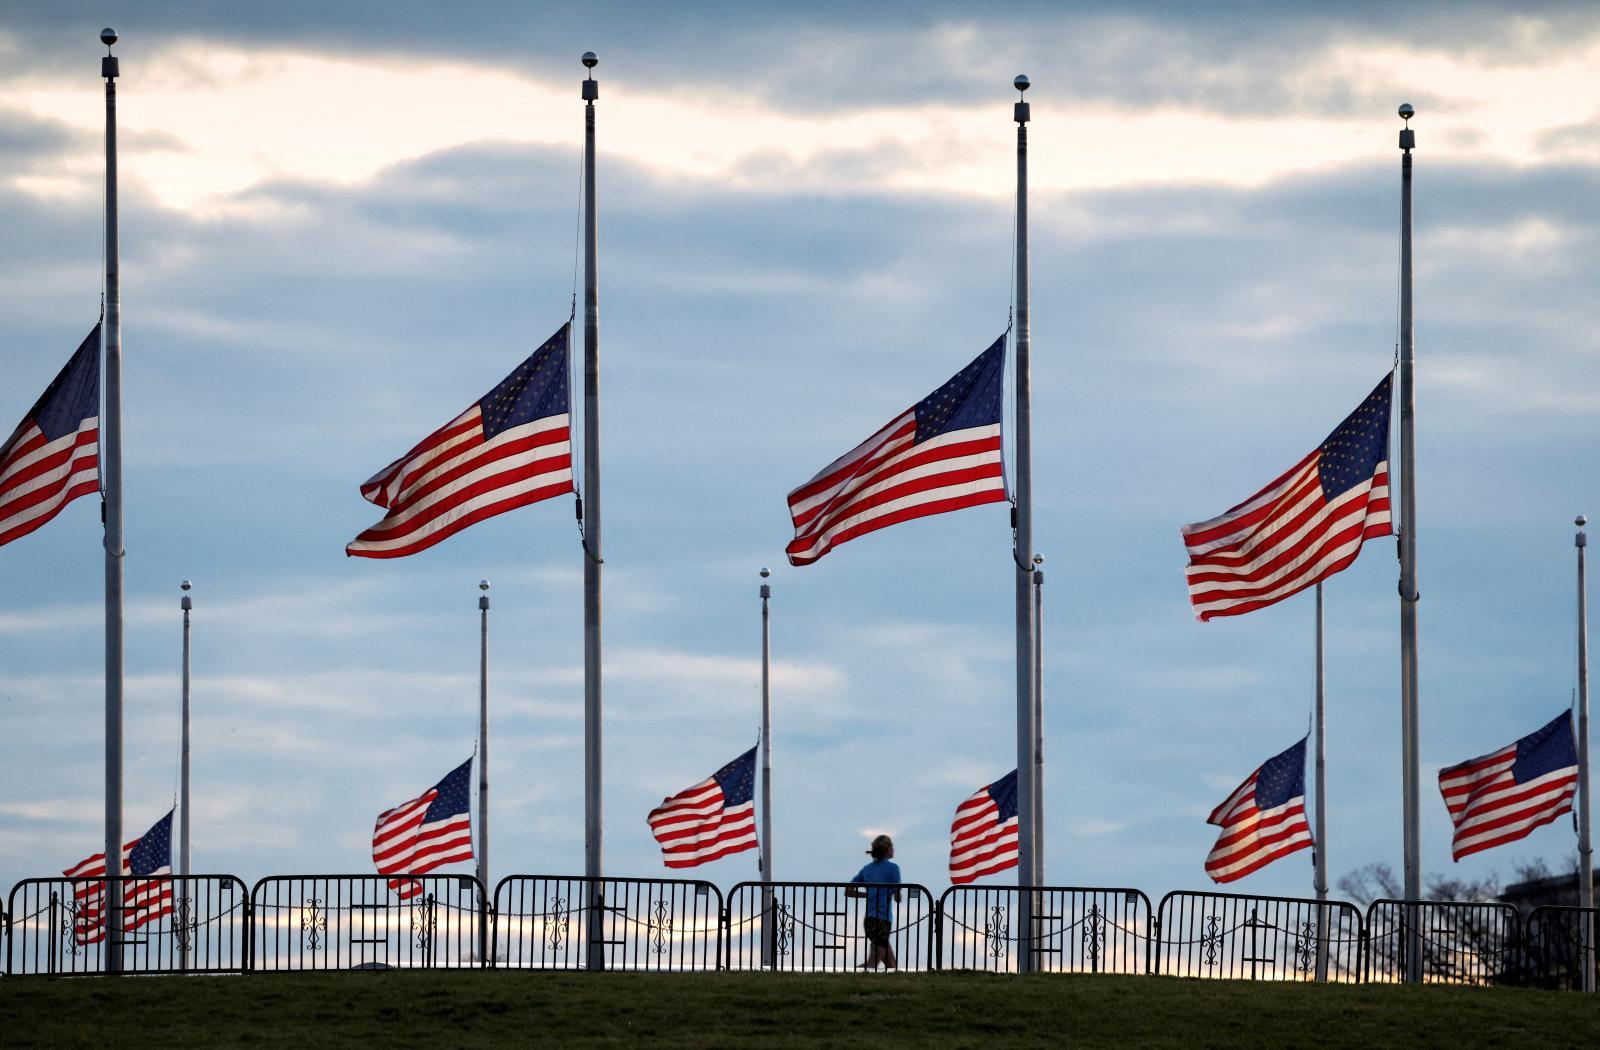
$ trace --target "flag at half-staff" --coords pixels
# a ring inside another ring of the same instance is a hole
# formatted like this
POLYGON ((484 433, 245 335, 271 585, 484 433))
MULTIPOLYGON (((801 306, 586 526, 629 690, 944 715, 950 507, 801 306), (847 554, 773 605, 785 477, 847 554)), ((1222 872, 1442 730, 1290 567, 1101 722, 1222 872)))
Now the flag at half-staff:
POLYGON ((756 849, 758 845, 754 811, 754 788, 756 749, 752 748, 720 769, 709 778, 665 799, 647 817, 653 835, 661 846, 664 864, 671 869, 692 867, 742 851, 756 849))
MULTIPOLYGON (((169 812, 141 837, 125 844, 122 850, 120 874, 138 880, 124 884, 122 926, 123 932, 130 932, 171 913, 173 909, 171 847, 173 812, 169 812)), ((79 881, 74 886, 73 936, 77 944, 83 945, 101 942, 105 937, 105 881, 79 881)), ((63 873, 67 878, 104 880, 107 873, 104 852, 94 854, 63 873)))
POLYGON ((1205 862, 1206 873, 1218 883, 1235 881, 1282 857, 1313 845, 1312 835, 1305 816, 1305 792, 1306 738, 1264 763, 1209 815, 1207 822, 1223 829, 1205 862))
POLYGON ((1388 451, 1392 375, 1386 375, 1356 410, 1343 421, 1320 446, 1261 491, 1218 517, 1182 527, 1189 558, 1187 577, 1192 606, 1199 620, 1247 613, 1282 600, 1346 568, 1355 560, 1366 538, 1391 534, 1388 451))
POLYGON ((570 324, 564 326, 484 397, 360 486, 363 497, 388 511, 386 518, 364 531, 346 546, 347 555, 372 558, 395 558, 417 553, 484 519, 573 491, 570 440, 568 365, 570 324))
POLYGON ((1571 811, 1580 770, 1570 714, 1566 712, 1533 733, 1501 749, 1440 771, 1439 786, 1454 825, 1453 860, 1525 837, 1534 830, 1571 811))
POLYGON ((969 883, 979 878, 1015 868, 1018 863, 1018 820, 1017 771, 1013 770, 995 782, 980 789, 958 806, 951 829, 950 882, 957 885, 969 883))
MULTIPOLYGON (((472 860, 474 856, 469 808, 470 778, 473 760, 469 759, 420 796, 381 813, 376 820, 373 835, 373 858, 379 875, 422 875, 448 863, 472 860)), ((388 885, 401 899, 408 899, 422 892, 422 884, 404 878, 391 878, 388 885)))
POLYGON ((0 546, 24 536, 51 520, 74 498, 99 493, 99 441, 101 325, 96 325, 0 449, 0 546))
POLYGON ((789 494, 788 503, 796 534, 786 549, 791 565, 814 563, 834 547, 862 535, 907 520, 1008 499, 1003 471, 1001 431, 1005 346, 1004 335, 945 384, 789 494))

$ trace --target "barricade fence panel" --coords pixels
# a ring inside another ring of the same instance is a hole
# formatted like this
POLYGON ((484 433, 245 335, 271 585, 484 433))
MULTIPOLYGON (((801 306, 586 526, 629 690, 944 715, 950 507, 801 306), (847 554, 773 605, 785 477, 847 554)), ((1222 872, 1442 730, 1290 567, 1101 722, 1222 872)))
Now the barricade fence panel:
POLYGON ((1585 975, 1588 979, 1587 990, 1600 989, 1600 972, 1597 968, 1597 933, 1600 929, 1600 908, 1582 908, 1566 906, 1541 906, 1533 909, 1525 921, 1527 952, 1525 979, 1532 986, 1555 990, 1586 990, 1585 975))
POLYGON ((701 880, 575 877, 542 875, 511 875, 499 881, 494 892, 494 966, 509 968, 574 970, 587 969, 667 971, 715 970, 721 968, 723 895, 715 885, 701 880))
POLYGON ((933 900, 928 890, 919 884, 877 885, 788 882, 760 883, 743 882, 728 892, 726 967, 731 970, 754 970, 840 972, 858 968, 868 959, 872 937, 882 937, 895 956, 898 970, 918 971, 933 968, 933 900), (866 922, 870 917, 876 923, 888 911, 887 930, 869 933, 866 922))
POLYGON ((11 917, 5 946, 8 974, 96 974, 114 970, 126 973, 241 973, 248 965, 248 894, 242 881, 229 875, 118 877, 124 901, 119 915, 107 915, 107 880, 103 878, 50 878, 22 880, 11 892, 7 909, 11 917), (114 923, 122 929, 120 958, 111 958, 109 931, 114 923))
POLYGON ((1362 979, 1363 920, 1360 911, 1349 903, 1296 898, 1175 890, 1162 898, 1158 912, 1159 936, 1153 948, 1151 967, 1153 973, 1177 976, 1258 980, 1358 982, 1362 979))
POLYGON ((1018 973, 1026 953, 1032 953, 1032 969, 1039 972, 1143 974, 1147 971, 1152 928, 1150 899, 1136 888, 1062 887, 1029 887, 970 885, 950 887, 940 898, 937 911, 938 937, 936 968, 1018 973), (1024 894, 1031 896, 1033 935, 1024 930, 1020 910, 1024 894))
POLYGON ((1503 904, 1379 899, 1370 904, 1366 918, 1368 945, 1365 980, 1376 982, 1404 982, 1412 955, 1418 953, 1420 978, 1423 982, 1498 985, 1523 983, 1526 968, 1522 945, 1520 913, 1512 906, 1503 904))
POLYGON ((477 967, 484 964, 488 928, 484 921, 487 902, 483 887, 474 877, 457 875, 296 875, 265 877, 251 889, 253 968, 262 971, 477 967))

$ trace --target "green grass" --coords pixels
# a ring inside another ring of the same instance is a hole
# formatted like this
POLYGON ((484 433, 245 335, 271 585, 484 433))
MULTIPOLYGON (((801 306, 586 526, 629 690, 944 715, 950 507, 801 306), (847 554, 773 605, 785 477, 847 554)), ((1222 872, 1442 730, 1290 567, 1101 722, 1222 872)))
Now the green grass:
POLYGON ((244 978, 0 979, 0 1044, 11 1048, 74 1046, 500 1047, 539 1044, 568 1047, 650 1044, 676 1046, 998 1047, 1036 1045, 1143 1047, 1275 1047, 1478 1046, 1600 1047, 1600 998, 1578 994, 1490 988, 1293 985, 1138 977, 1040 975, 1027 977, 950 973, 912 975, 596 974, 388 972, 256 975, 244 978))

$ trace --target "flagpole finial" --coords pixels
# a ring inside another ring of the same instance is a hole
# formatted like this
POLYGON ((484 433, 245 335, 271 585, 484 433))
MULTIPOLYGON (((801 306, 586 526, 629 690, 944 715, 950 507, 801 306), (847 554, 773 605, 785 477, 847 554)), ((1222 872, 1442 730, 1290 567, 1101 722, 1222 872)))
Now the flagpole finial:
POLYGON ((192 586, 189 580, 185 579, 180 582, 180 588, 183 593, 181 598, 180 607, 185 613, 192 609, 192 601, 189 592, 192 586))
POLYGON ((486 579, 480 579, 478 586, 481 591, 488 591, 491 586, 490 581, 486 579))
POLYGON ((581 58, 582 63, 589 71, 589 76, 582 84, 582 98, 587 102, 593 103, 598 98, 598 82, 593 79, 593 68, 598 64, 598 59, 595 53, 591 51, 585 51, 581 58))
MULTIPOLYGON (((1022 100, 1023 95, 1014 105, 1014 118, 1017 123, 1024 124, 1030 120, 1030 108, 1028 103, 1022 100)), ((1013 82, 1015 87, 1020 93, 1024 93, 1032 85, 1028 75, 1020 74, 1015 77, 1013 82)))
POLYGON ((1408 123, 1410 119, 1414 116, 1415 110, 1413 106, 1409 103, 1402 103, 1398 108, 1398 114, 1402 119, 1408 123))
POLYGON ((759 572, 759 575, 764 579, 770 577, 771 573, 769 567, 762 567, 759 572))
POLYGON ((1398 114, 1406 124, 1399 135, 1399 147, 1404 151, 1409 152, 1415 145, 1415 133, 1409 126, 1409 120, 1415 115, 1415 108, 1409 103, 1403 103, 1398 108, 1398 114))
POLYGON ((597 65, 598 59, 595 53, 591 51, 585 51, 581 57, 582 64, 591 70, 597 65))
POLYGON ((115 79, 119 74, 119 64, 117 58, 111 54, 111 47, 118 41, 118 35, 114 29, 108 27, 101 30, 100 38, 107 48, 107 53, 102 59, 102 66, 101 75, 109 81, 115 79))
POLYGON ((118 33, 113 28, 107 27, 102 29, 99 35, 101 40, 108 49, 118 41, 118 33))
POLYGON ((1586 533, 1582 531, 1583 527, 1587 524, 1587 519, 1585 515, 1579 514, 1574 520, 1575 525, 1581 530, 1577 534, 1575 540, 1575 545, 1580 548, 1586 547, 1587 543, 1586 533))

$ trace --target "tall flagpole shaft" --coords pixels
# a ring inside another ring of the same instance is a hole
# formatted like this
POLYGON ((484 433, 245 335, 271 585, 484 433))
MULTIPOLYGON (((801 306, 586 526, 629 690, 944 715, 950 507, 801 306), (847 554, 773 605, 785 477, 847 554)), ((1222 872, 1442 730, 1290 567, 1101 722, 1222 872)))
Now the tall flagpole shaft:
MULTIPOLYGON (((1412 225, 1412 152, 1416 139, 1408 123, 1415 110, 1407 103, 1398 112, 1408 122, 1398 138, 1402 156, 1400 359, 1401 531, 1400 535, 1401 675, 1403 778, 1404 891, 1407 901, 1420 901, 1422 889, 1420 829, 1419 722, 1417 543, 1415 448, 1416 397, 1414 343, 1412 225)), ((1407 926, 1406 979, 1411 982, 1421 981, 1422 941, 1415 908, 1408 909, 1407 926)))
MULTIPOLYGON (((1578 748, 1579 770, 1578 797, 1578 872, 1579 904, 1582 909, 1594 909, 1591 790, 1590 769, 1586 577, 1585 555, 1588 538, 1582 528, 1587 522, 1586 516, 1580 515, 1574 520, 1579 529, 1576 535, 1578 603, 1578 748)), ((1588 946, 1583 968, 1583 990, 1594 992, 1597 958, 1595 922, 1592 913, 1586 912, 1583 943, 1588 946)))
POLYGON ((478 879, 486 894, 492 894, 490 861, 489 754, 489 691, 488 687, 490 584, 486 578, 479 582, 480 596, 477 603, 480 613, 480 691, 478 765, 479 811, 478 818, 479 836, 477 866, 478 879))
MULTIPOLYGON (((1027 123, 1031 117, 1029 104, 1019 99, 1013 107, 1017 130, 1015 362, 1016 374, 1016 444, 1013 572, 1015 585, 1018 785, 1018 885, 1039 885, 1042 875, 1036 848, 1037 834, 1036 814, 1038 769, 1034 684, 1034 630, 1030 558, 1033 554, 1031 490, 1031 346, 1027 201, 1027 123)), ((1018 966, 1024 973, 1034 969, 1037 944, 1032 895, 1022 893, 1019 910, 1023 949, 1018 966)), ((1013 83, 1020 92, 1029 86, 1028 77, 1018 76, 1013 83)))
MULTIPOLYGON (((584 578, 585 876, 599 880, 603 875, 602 700, 601 595, 602 571, 601 480, 599 426, 599 329, 595 163, 596 145, 595 103, 598 97, 598 83, 591 74, 598 58, 586 51, 581 60, 591 72, 582 84, 586 123, 584 163, 584 504, 583 516, 584 578)), ((587 967, 594 969, 604 968, 604 923, 600 887, 590 882, 587 967)))
POLYGON ((773 882, 773 835, 771 778, 772 766, 771 736, 772 732, 770 679, 771 653, 770 608, 771 587, 767 582, 771 571, 764 567, 759 571, 763 582, 760 586, 762 625, 762 655, 761 678, 762 705, 761 718, 761 818, 760 857, 761 881, 768 886, 763 889, 762 965, 771 969, 775 962, 775 940, 776 928, 773 918, 773 893, 769 884, 773 882))
POLYGON ((1042 571, 1043 557, 1036 554, 1033 559, 1034 569, 1031 575, 1034 631, 1032 650, 1034 752, 1036 757, 1034 816, 1034 857, 1038 874, 1034 881, 1035 885, 1044 885, 1045 822, 1043 779, 1043 747, 1044 731, 1042 715, 1042 680, 1043 668, 1042 645, 1042 598, 1044 575, 1042 571))
POLYGON ((192 601, 189 592, 192 585, 187 579, 181 582, 182 638, 181 703, 179 874, 181 878, 177 920, 183 931, 179 937, 180 969, 189 969, 190 939, 187 928, 192 921, 192 901, 188 878, 192 872, 191 859, 191 621, 192 601))
POLYGON ((116 78, 119 74, 118 59, 109 53, 118 36, 109 27, 100 33, 109 54, 102 58, 106 106, 105 143, 105 320, 103 329, 105 348, 105 417, 101 435, 104 496, 105 604, 105 801, 104 830, 107 879, 106 944, 106 970, 122 970, 122 886, 120 882, 123 835, 123 693, 124 659, 123 637, 124 553, 121 439, 121 336, 117 190, 116 78))
MULTIPOLYGON (((1315 743, 1314 784, 1316 800, 1314 818, 1314 888, 1317 901, 1326 903, 1328 895, 1326 808, 1325 661, 1323 584, 1319 581, 1315 587, 1315 743)), ((1326 908, 1318 906, 1316 976, 1318 981, 1326 981, 1328 970, 1327 930, 1329 917, 1326 908)))

